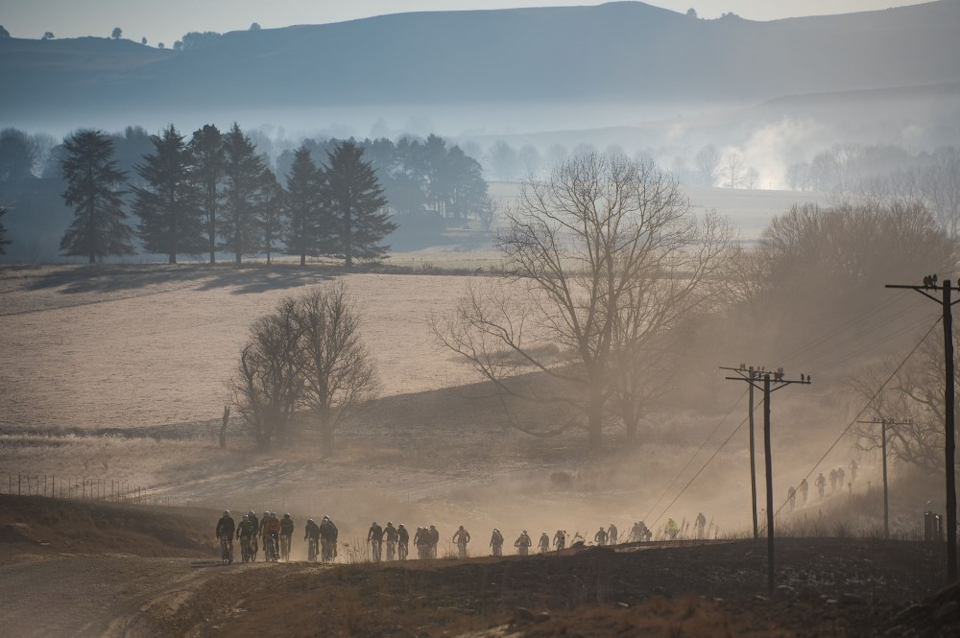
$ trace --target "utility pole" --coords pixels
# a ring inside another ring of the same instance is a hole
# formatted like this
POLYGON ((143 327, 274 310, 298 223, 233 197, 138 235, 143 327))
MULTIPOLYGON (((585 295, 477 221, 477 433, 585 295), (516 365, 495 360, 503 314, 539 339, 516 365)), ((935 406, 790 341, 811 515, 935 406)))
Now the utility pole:
POLYGON ((958 302, 952 301, 952 292, 960 287, 952 287, 950 279, 938 284, 937 275, 924 276, 922 285, 885 285, 886 288, 915 290, 934 301, 941 304, 944 339, 945 377, 945 472, 946 494, 947 554, 947 580, 949 585, 957 580, 957 505, 955 471, 955 385, 954 352, 952 330, 952 305, 958 302), (928 293, 930 290, 942 292, 942 299, 928 293))
POLYGON ((887 440, 886 433, 889 426, 908 425, 912 422, 895 422, 882 420, 858 421, 858 423, 865 424, 881 424, 882 470, 883 493, 884 515, 884 522, 885 538, 889 538, 889 516, 888 493, 888 474, 887 451, 887 440))
MULTIPOLYGON (((751 488, 753 532, 753 536, 755 540, 759 538, 757 499, 757 489, 755 455, 755 427, 754 412, 755 408, 754 399, 754 384, 749 383, 749 402, 748 407, 749 429, 750 484, 751 488)), ((720 369, 734 372, 740 374, 742 379, 749 379, 754 377, 754 367, 747 368, 743 363, 739 368, 721 367, 720 369)))
MULTIPOLYGON (((799 380, 787 380, 782 367, 771 373, 764 368, 748 367, 743 363, 739 368, 720 368, 735 371, 738 376, 724 377, 728 380, 743 381, 748 383, 751 388, 755 387, 762 390, 764 394, 764 442, 766 493, 768 561, 768 587, 770 595, 774 594, 775 582, 775 550, 771 439, 771 396, 773 392, 792 384, 810 385, 811 381, 810 375, 801 374, 799 380), (761 380, 763 385, 759 386, 761 380)), ((751 413, 753 407, 751 402, 751 413)))

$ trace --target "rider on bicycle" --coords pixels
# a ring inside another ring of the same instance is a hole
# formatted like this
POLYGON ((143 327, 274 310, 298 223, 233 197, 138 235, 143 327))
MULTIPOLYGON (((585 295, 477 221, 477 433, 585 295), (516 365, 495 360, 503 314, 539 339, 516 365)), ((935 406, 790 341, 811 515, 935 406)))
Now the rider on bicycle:
POLYGON ((311 517, 305 525, 305 532, 304 541, 308 541, 308 559, 315 562, 318 552, 320 535, 321 531, 319 526, 318 526, 311 517))
POLYGON ((236 527, 234 520, 232 518, 229 510, 224 510, 221 518, 217 523, 215 535, 221 544, 222 559, 230 563, 233 563, 233 547, 232 542, 236 527))
POLYGON ((518 554, 522 556, 528 555, 529 549, 533 544, 532 540, 528 534, 527 530, 523 530, 522 533, 515 542, 515 547, 518 548, 518 554))
POLYGON ((264 547, 265 555, 268 560, 277 561, 279 552, 278 540, 281 529, 281 524, 274 511, 269 513, 264 519, 263 524, 264 547))
POLYGON ((384 533, 383 528, 374 521, 371 526, 368 532, 368 536, 367 540, 371 543, 373 558, 374 562, 379 562, 381 557, 381 549, 384 533))
POLYGON ((243 561, 247 562, 255 553, 253 542, 256 536, 256 529, 248 514, 244 514, 241 521, 237 527, 236 534, 236 538, 240 540, 241 550, 243 561))
POLYGON ((324 516, 320 525, 320 534, 322 549, 322 554, 324 562, 332 562, 337 555, 336 547, 338 535, 338 531, 334 523, 328 516, 324 516))
POLYGON ((247 515, 252 524, 253 532, 253 536, 251 540, 254 556, 258 550, 257 536, 258 536, 260 528, 260 521, 254 510, 250 510, 247 515))
POLYGON ((281 545, 283 548, 284 559, 289 561, 289 557, 293 532, 295 527, 294 523, 289 513, 285 513, 282 520, 280 522, 280 531, 281 545))
POLYGON ((553 539, 553 543, 556 550, 559 551, 563 550, 565 547, 566 537, 566 533, 562 530, 558 529, 553 539))
POLYGON ((457 543, 459 559, 465 559, 467 555, 466 549, 467 545, 471 539, 469 532, 465 529, 463 525, 460 525, 459 528, 453 537, 453 542, 457 543))
POLYGON ((399 534, 397 528, 394 527, 392 522, 389 522, 384 530, 384 535, 386 539, 387 553, 387 560, 390 561, 394 560, 396 545, 399 534))
POLYGON ((500 530, 495 528, 492 533, 491 537, 490 546, 492 549, 493 556, 502 556, 502 547, 504 543, 504 538, 500 530))
POLYGON ((398 527, 397 531, 398 537, 398 556, 401 561, 405 560, 408 554, 409 538, 409 532, 401 522, 398 527))

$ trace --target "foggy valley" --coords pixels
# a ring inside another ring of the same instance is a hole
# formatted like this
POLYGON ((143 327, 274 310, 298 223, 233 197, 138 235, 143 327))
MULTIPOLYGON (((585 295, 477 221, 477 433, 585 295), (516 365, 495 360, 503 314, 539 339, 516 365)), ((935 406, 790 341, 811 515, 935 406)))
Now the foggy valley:
POLYGON ((463 636, 955 636, 960 629, 957 541, 953 306, 960 284, 960 0, 941 0, 899 7, 865 2, 828 16, 795 1, 781 19, 762 21, 721 8, 716 18, 631 1, 579 6, 485 8, 409 1, 398 14, 368 2, 369 18, 279 27, 217 32, 172 11, 164 18, 184 35, 164 44, 116 24, 107 2, 91 2, 104 31, 79 38, 45 0, 31 10, 0 11, 0 481, 0 617, 9 636, 463 636), (50 16, 47 33, 26 33, 24 17, 50 16))

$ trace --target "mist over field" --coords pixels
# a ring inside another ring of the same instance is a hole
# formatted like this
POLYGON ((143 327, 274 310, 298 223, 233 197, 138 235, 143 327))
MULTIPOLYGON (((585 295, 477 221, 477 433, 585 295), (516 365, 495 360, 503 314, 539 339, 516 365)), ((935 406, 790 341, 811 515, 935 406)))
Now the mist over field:
POLYGON ((952 304, 960 285, 960 0, 941 0, 881 10, 760 21, 728 12, 709 18, 641 3, 400 13, 339 22, 217 32, 192 27, 163 46, 117 26, 83 38, 29 33, 0 25, 0 568, 0 614, 12 636, 458 636, 957 635, 958 611, 952 304))

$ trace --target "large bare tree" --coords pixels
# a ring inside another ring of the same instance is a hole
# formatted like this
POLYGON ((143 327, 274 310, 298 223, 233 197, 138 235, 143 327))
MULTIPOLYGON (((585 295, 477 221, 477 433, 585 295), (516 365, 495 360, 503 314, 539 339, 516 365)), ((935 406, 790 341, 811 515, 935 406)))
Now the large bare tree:
POLYGON ((333 437, 336 429, 353 416, 367 401, 376 397, 380 387, 375 365, 360 337, 360 308, 350 297, 343 282, 338 282, 332 286, 316 288, 304 294, 298 301, 296 314, 300 335, 300 351, 303 373, 303 405, 314 411, 324 456, 333 452, 333 437))
POLYGON ((274 312, 258 319, 250 328, 250 338, 241 350, 238 366, 231 385, 233 403, 251 427, 258 446, 264 449, 271 447, 274 441, 281 444, 286 441, 293 415, 301 400, 304 382, 300 352, 300 323, 297 319, 297 301, 292 298, 284 298, 277 306, 274 312))
POLYGON ((590 450, 601 448, 604 419, 617 392, 616 377, 627 368, 639 371, 654 335, 675 325, 681 308, 712 273, 714 265, 692 266, 709 255, 709 262, 719 257, 725 226, 715 218, 697 220, 675 180, 652 164, 590 153, 561 164, 545 182, 531 181, 523 186, 516 205, 502 212, 504 230, 496 240, 506 262, 501 277, 470 286, 453 314, 432 319, 434 333, 443 345, 464 357, 479 375, 495 384, 502 395, 554 407, 567 416, 560 422, 514 425, 531 434, 555 435, 576 427, 587 430, 590 450))
POLYGON ((364 403, 376 396, 379 386, 375 365, 360 338, 360 310, 340 282, 331 286, 314 288, 297 297, 283 298, 273 313, 257 320, 251 327, 250 339, 241 351, 238 367, 231 384, 233 403, 251 427, 259 447, 268 449, 273 443, 286 444, 297 410, 312 412, 297 419, 307 424, 316 423, 325 456, 333 452, 333 437, 335 430, 355 414, 364 403))

